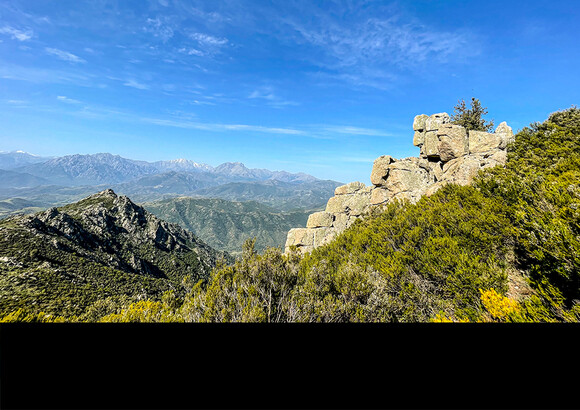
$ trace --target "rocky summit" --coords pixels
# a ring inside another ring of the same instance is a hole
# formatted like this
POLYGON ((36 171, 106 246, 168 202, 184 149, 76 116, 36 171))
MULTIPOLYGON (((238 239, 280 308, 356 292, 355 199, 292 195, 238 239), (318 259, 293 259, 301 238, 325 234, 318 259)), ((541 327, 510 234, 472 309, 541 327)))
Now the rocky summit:
POLYGON ((314 213, 309 216, 306 228, 293 228, 288 233, 285 248, 287 252, 294 245, 304 253, 329 242, 353 223, 373 208, 382 207, 394 200, 408 200, 414 204, 424 195, 431 195, 447 183, 462 185, 470 184, 480 169, 506 164, 506 146, 513 141, 514 134, 506 122, 502 122, 493 133, 469 130, 459 125, 451 124, 450 117, 446 112, 429 115, 421 114, 415 117, 413 123, 413 144, 421 149, 419 156, 400 159, 385 155, 375 159, 370 177, 372 185, 368 186, 360 182, 353 182, 336 188, 334 196, 329 199, 324 211, 314 213))
POLYGON ((9 218, 0 222, 0 292, 4 297, 3 309, 20 307, 28 303, 39 304, 45 312, 53 311, 73 313, 83 311, 92 302, 109 297, 159 297, 162 292, 171 289, 180 292, 184 279, 188 278, 192 283, 207 278, 218 260, 230 258, 227 254, 214 250, 191 233, 174 224, 162 221, 124 196, 119 196, 109 189, 90 196, 76 203, 34 214, 9 218), (59 306, 60 301, 66 300, 67 306, 59 306), (66 299, 62 299, 63 294, 70 294, 66 299))

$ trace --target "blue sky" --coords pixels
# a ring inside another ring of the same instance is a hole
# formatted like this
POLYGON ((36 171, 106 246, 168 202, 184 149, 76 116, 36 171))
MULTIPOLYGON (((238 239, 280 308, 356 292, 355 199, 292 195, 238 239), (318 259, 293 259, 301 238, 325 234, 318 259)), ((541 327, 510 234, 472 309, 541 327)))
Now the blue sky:
POLYGON ((384 153, 400 158, 419 155, 412 143, 414 115, 451 112, 459 99, 479 98, 497 124, 505 120, 515 131, 554 112, 580 103, 580 1, 302 1, 230 0, 216 1, 2 0, 0 8, 0 151, 22 150, 45 156, 105 152, 148 161, 185 158, 215 166, 228 161, 243 161, 248 167, 309 173, 317 177, 347 182, 358 180, 368 184, 373 160, 384 153))

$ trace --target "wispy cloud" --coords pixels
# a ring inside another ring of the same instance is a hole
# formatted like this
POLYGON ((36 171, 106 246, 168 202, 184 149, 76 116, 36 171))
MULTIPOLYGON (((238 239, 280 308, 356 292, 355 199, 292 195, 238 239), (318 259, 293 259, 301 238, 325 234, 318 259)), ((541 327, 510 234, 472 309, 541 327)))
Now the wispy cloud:
POLYGON ((82 102, 78 100, 74 99, 64 96, 57 96, 57 100, 60 102, 68 104, 82 104, 82 102))
POLYGON ((171 24, 161 20, 158 16, 154 19, 148 18, 145 25, 144 30, 151 33, 156 37, 160 38, 164 42, 166 42, 174 36, 174 29, 171 24))
POLYGON ((192 33, 190 34, 190 38, 197 41, 199 43, 205 45, 216 46, 220 46, 224 45, 228 43, 228 40, 225 38, 221 38, 206 34, 195 32, 197 33, 192 33))
POLYGON ((14 80, 25 81, 37 84, 71 84, 86 87, 92 87, 99 86, 98 79, 93 75, 84 71, 84 72, 31 67, 9 64, 0 64, 0 78, 14 80))
POLYGON ((198 32, 193 32, 186 35, 187 39, 178 50, 179 53, 204 57, 213 57, 221 52, 221 49, 229 44, 229 40, 227 38, 214 36, 209 34, 198 32), (191 43, 193 41, 193 46, 191 43))
POLYGON ((207 123, 179 120, 152 118, 140 118, 144 122, 151 123, 156 125, 190 129, 194 129, 217 132, 230 131, 245 131, 265 133, 291 135, 305 135, 306 133, 300 130, 289 128, 270 127, 254 125, 240 124, 207 123))
POLYGON ((264 100, 267 105, 277 108, 280 108, 286 106, 294 106, 299 105, 298 103, 293 101, 287 100, 275 94, 273 87, 269 86, 264 86, 258 88, 254 90, 248 95, 247 99, 253 99, 264 100))
POLYGON ((402 21, 402 17, 396 15, 386 19, 368 18, 357 24, 351 24, 347 25, 325 18, 323 26, 306 26, 299 22, 288 20, 305 41, 323 49, 326 55, 332 59, 335 65, 344 67, 361 66, 369 66, 371 62, 394 64, 405 67, 412 66, 430 59, 441 62, 452 54, 467 52, 464 48, 468 42, 466 33, 447 31, 442 31, 437 27, 428 27, 416 21, 410 20, 406 22, 402 21))
POLYGON ((201 56, 199 57, 206 55, 206 53, 198 49, 190 47, 183 47, 179 49, 178 48, 178 52, 183 54, 190 55, 201 56))
POLYGON ((29 102, 25 100, 19 100, 12 99, 4 101, 11 106, 24 106, 29 104, 29 102))
POLYGON ((382 130, 378 129, 365 128, 350 126, 326 126, 322 129, 331 133, 337 133, 351 135, 377 136, 394 136, 395 134, 382 130))
POLYGON ((14 28, 10 26, 5 26, 1 28, 0 29, 0 34, 2 34, 9 35, 12 39, 20 41, 26 41, 31 39, 33 35, 33 31, 31 30, 19 30, 14 28))
POLYGON ((65 51, 59 49, 46 47, 45 50, 48 54, 53 55, 62 60, 65 61, 73 63, 86 63, 86 60, 76 55, 69 52, 65 51))
POLYGON ((471 33, 420 21, 416 18, 401 11, 395 6, 377 4, 373 7, 348 6, 338 15, 316 7, 308 3, 310 19, 302 19, 296 10, 281 19, 289 30, 281 31, 288 41, 297 42, 313 48, 309 55, 313 56, 310 62, 324 69, 326 77, 358 85, 363 85, 379 88, 388 88, 409 70, 423 70, 427 61, 433 64, 444 64, 452 60, 456 62, 468 55, 475 55, 478 51, 471 33))
POLYGON ((130 87, 137 89, 143 90, 147 90, 150 88, 149 85, 141 83, 133 79, 131 79, 126 81, 122 84, 125 86, 130 87))

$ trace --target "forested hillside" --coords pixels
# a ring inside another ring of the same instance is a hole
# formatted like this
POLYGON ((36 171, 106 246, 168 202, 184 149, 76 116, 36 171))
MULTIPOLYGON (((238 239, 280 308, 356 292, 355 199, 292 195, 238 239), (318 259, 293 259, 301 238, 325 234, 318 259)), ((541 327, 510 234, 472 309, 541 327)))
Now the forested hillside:
POLYGON ((182 197, 144 203, 146 209, 162 219, 179 225, 195 234, 215 249, 226 251, 234 255, 241 253, 242 245, 247 238, 256 238, 256 249, 262 251, 269 247, 275 247, 284 248, 287 232, 292 228, 298 226, 305 226, 310 211, 302 210, 282 212, 255 201, 239 202, 213 198, 199 198, 182 197))
POLYGON ((534 123, 518 132, 508 150, 507 164, 482 171, 471 186, 448 185, 416 203, 394 202, 358 221, 329 244, 317 248, 304 256, 294 250, 286 254, 272 248, 259 254, 250 240, 244 244, 242 257, 232 265, 219 264, 207 279, 199 281, 182 298, 169 291, 163 301, 145 300, 126 305, 118 304, 99 320, 108 321, 309 321, 335 322, 358 321, 414 322, 435 321, 579 321, 580 314, 580 109, 574 107, 554 114, 542 123, 534 123))

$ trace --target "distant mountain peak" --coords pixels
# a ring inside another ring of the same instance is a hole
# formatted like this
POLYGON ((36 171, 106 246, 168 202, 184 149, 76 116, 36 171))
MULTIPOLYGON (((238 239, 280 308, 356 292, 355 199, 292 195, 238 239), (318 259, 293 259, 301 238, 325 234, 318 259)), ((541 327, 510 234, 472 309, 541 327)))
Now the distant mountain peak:
POLYGON ((8 151, 0 151, 0 169, 12 169, 21 166, 36 163, 43 162, 49 160, 50 158, 43 157, 20 150, 6 152, 8 151))
POLYGON ((198 163, 194 161, 183 158, 169 160, 152 162, 152 165, 156 167, 160 171, 170 171, 193 172, 203 171, 208 172, 214 169, 213 167, 207 164, 203 163, 198 163))

